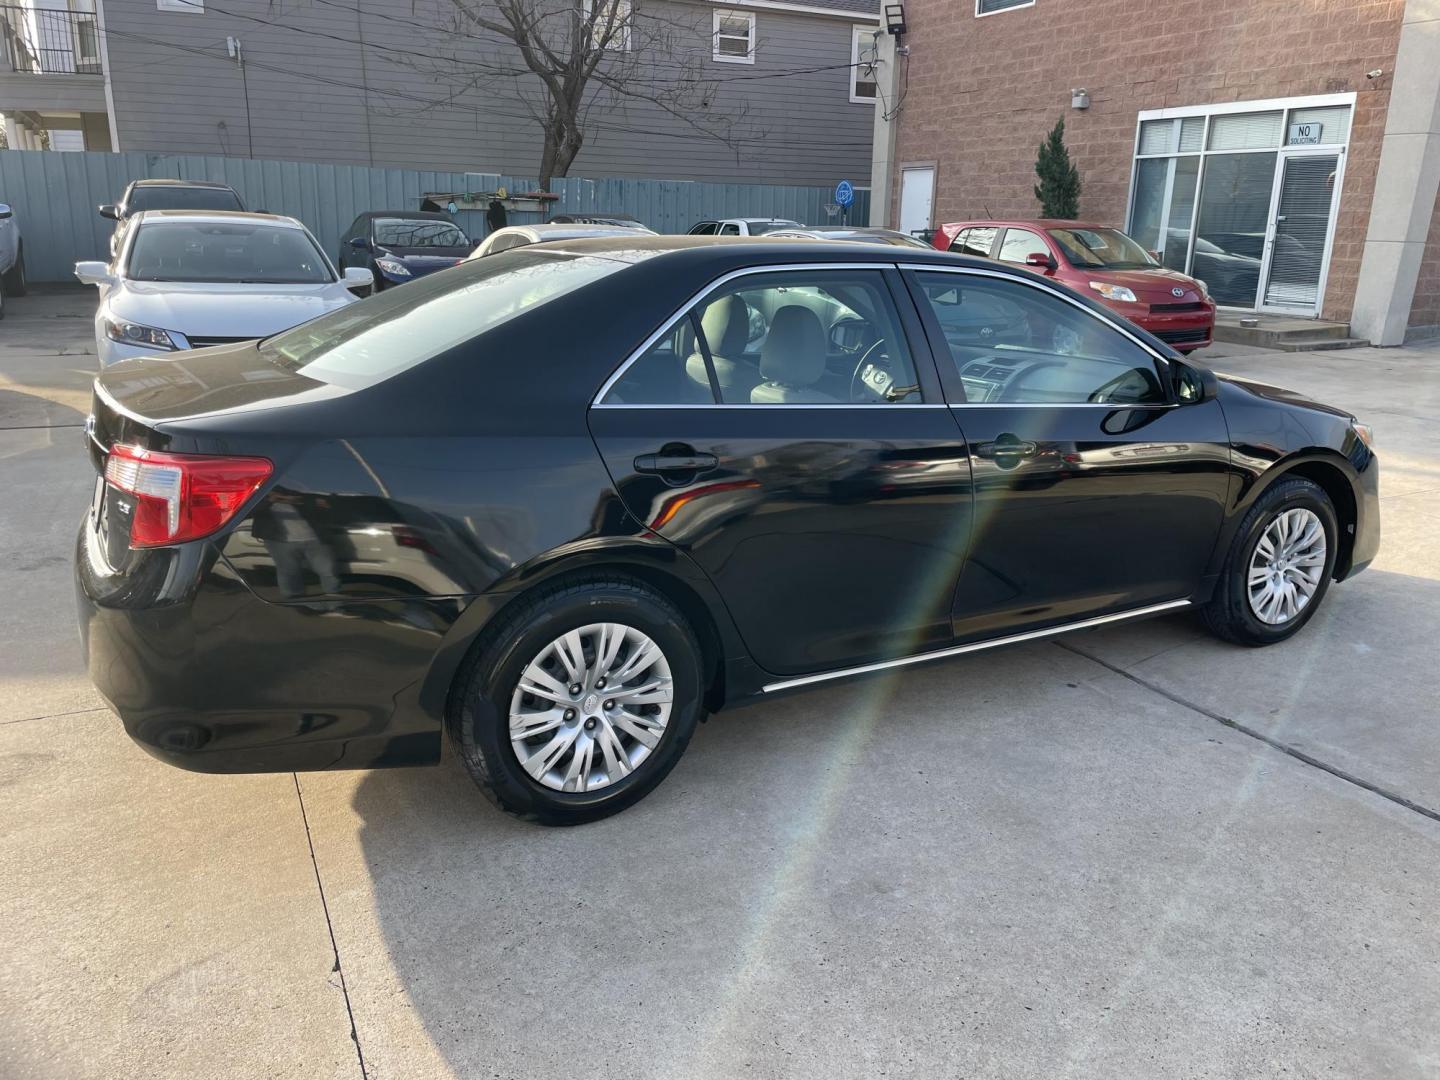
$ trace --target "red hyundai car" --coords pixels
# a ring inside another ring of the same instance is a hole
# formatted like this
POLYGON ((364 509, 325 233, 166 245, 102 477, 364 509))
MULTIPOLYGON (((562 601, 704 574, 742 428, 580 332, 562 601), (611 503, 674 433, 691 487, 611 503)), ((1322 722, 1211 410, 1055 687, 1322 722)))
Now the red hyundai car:
POLYGON ((937 249, 1024 265, 1057 280, 1086 295, 1094 295, 1107 306, 1181 352, 1188 353, 1211 344, 1216 308, 1203 282, 1163 266, 1129 236, 1112 227, 1067 220, 1043 219, 1035 220, 957 222, 938 226, 932 240, 937 249))

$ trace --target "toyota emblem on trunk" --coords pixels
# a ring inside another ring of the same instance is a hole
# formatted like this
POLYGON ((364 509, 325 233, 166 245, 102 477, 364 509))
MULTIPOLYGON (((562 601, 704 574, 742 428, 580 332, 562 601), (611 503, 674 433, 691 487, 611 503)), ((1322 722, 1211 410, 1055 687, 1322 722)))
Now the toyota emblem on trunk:
POLYGON ((1172 290, 1172 295, 1178 298, 1183 297, 1184 293, 1184 289, 1179 287, 1173 287, 1172 290))

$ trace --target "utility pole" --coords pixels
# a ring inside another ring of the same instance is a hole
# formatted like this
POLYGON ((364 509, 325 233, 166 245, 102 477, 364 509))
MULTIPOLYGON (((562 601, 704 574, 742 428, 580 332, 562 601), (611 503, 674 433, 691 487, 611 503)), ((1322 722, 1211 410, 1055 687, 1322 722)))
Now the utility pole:
POLYGON ((891 227, 892 188, 894 178, 895 126, 898 119, 899 87, 897 53, 897 39, 882 27, 876 29, 874 50, 876 55, 874 74, 877 90, 873 129, 870 217, 869 224, 873 227, 891 227))
POLYGON ((247 156, 253 159, 254 155, 253 144, 253 131, 250 101, 248 91, 248 80, 241 42, 239 38, 234 36, 227 36, 226 41, 229 56, 235 60, 239 68, 241 77, 246 119, 247 137, 247 156))

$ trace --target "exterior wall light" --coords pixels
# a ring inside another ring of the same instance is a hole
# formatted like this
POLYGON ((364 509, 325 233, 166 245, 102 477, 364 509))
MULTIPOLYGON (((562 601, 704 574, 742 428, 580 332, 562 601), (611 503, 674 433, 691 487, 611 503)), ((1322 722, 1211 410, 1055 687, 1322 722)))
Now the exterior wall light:
POLYGON ((1088 109, 1090 105, 1090 97, 1087 90, 1083 88, 1071 89, 1071 105, 1073 109, 1081 110, 1088 109))
POLYGON ((905 16, 903 3, 888 3, 883 6, 887 30, 889 34, 898 38, 906 32, 905 16))

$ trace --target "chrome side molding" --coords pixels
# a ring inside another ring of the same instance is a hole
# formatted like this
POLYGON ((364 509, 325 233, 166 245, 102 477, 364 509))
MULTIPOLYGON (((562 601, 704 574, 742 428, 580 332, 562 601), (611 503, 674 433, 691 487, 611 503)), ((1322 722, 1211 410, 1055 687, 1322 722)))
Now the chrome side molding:
POLYGON ((767 693, 790 689, 821 682, 911 665, 1024 642, 1191 606, 1191 600, 1185 599, 1166 602, 1018 634, 980 641, 892 660, 793 678, 765 685, 762 692, 767 693))

